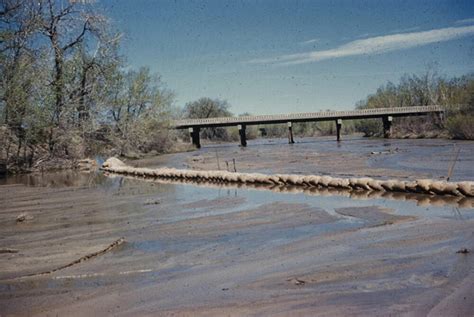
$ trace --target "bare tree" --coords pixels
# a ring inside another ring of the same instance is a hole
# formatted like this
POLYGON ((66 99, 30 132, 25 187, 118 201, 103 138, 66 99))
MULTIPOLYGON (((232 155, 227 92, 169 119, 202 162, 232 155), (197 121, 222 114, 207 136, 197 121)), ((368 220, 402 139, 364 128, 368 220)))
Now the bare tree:
MULTIPOLYGON (((232 114, 229 110, 229 106, 228 102, 224 100, 214 99, 204 97, 195 101, 187 103, 184 108, 184 118, 202 118, 221 117, 225 117, 232 116, 232 114)), ((225 140, 229 138, 227 130, 224 128, 206 128, 202 130, 202 137, 210 139, 220 139, 225 140)))
MULTIPOLYGON (((23 145, 27 146, 26 142, 27 132, 25 128, 26 122, 26 117, 30 114, 31 102, 32 98, 31 93, 32 88, 37 77, 32 76, 35 72, 34 66, 36 55, 32 47, 32 39, 37 29, 37 18, 36 11, 32 9, 31 3, 25 3, 19 0, 2 0, 0 3, 0 68, 2 75, 0 85, 0 107, 3 121, 9 128, 15 138, 17 147, 16 156, 17 165, 19 164, 20 152, 23 145)), ((7 147, 10 148, 11 140, 7 139, 2 141, 7 142, 7 147)), ((7 162, 9 158, 9 151, 7 151, 7 162)))
MULTIPOLYGON (((102 16, 94 12, 85 4, 75 1, 40 0, 37 4, 40 17, 41 33, 47 37, 52 53, 53 68, 51 84, 54 97, 54 103, 51 120, 51 124, 49 138, 50 151, 54 151, 54 126, 64 131, 68 122, 64 117, 66 98, 69 95, 66 90, 65 66, 68 56, 71 56, 74 50, 84 48, 86 42, 96 40, 100 41, 100 27, 106 19, 102 16)), ((83 88, 86 86, 87 73, 94 64, 94 62, 83 69, 84 77, 83 88)), ((85 90, 83 89, 79 97, 84 99, 85 90)))

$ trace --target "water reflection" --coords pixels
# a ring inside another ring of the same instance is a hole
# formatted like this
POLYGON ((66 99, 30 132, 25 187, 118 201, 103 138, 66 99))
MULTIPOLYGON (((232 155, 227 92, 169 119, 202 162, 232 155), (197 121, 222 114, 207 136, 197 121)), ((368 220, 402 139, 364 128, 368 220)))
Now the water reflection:
POLYGON ((0 185, 6 185, 21 184, 26 186, 59 188, 64 187, 96 187, 111 181, 100 172, 90 172, 68 171, 60 171, 58 172, 52 172, 37 174, 27 174, 9 175, 0 179, 0 185))
POLYGON ((111 193, 116 196, 141 195, 167 193, 174 197, 177 192, 181 191, 192 197, 198 197, 203 194, 196 188, 188 188, 188 184, 196 185, 200 188, 207 188, 213 190, 220 196, 239 196, 239 190, 247 190, 270 191, 274 193, 289 194, 302 194, 307 196, 326 197, 332 197, 336 206, 337 197, 344 197, 350 200, 375 200, 379 199, 411 202, 419 206, 433 206, 438 207, 451 206, 457 210, 451 210, 451 214, 456 218, 461 219, 461 214, 457 211, 461 208, 474 208, 474 198, 450 196, 441 196, 394 192, 351 190, 332 188, 324 188, 292 186, 279 186, 260 184, 246 184, 218 183, 199 181, 192 181, 153 179, 119 175, 99 172, 87 172, 64 171, 51 173, 14 175, 4 178, 0 178, 0 185, 6 185, 21 184, 26 186, 59 188, 66 187, 80 187, 93 188, 111 193), (183 185, 181 186, 162 186, 164 185, 183 185))
POLYGON ((38 174, 28 174, 10 175, 7 177, 0 178, 0 186, 5 185, 22 185, 32 187, 63 188, 71 187, 84 188, 89 188, 107 192, 117 196, 141 195, 165 193, 172 193, 176 190, 174 186, 155 186, 156 184, 147 183, 139 179, 125 178, 121 176, 111 175, 107 176, 100 171, 91 172, 69 171, 54 172, 38 174))
MULTIPOLYGON (((435 206, 439 207, 452 205, 458 208, 474 208, 474 198, 464 197, 431 195, 397 192, 372 191, 356 190, 352 190, 333 188, 302 187, 300 186, 281 186, 261 184, 222 183, 218 182, 182 180, 160 179, 154 179, 121 175, 121 177, 149 182, 163 184, 190 184, 219 190, 219 192, 223 189, 227 189, 227 194, 231 195, 231 189, 247 189, 269 191, 278 193, 303 194, 310 196, 338 196, 358 200, 366 200, 383 199, 414 202, 418 206, 435 206)), ((106 175, 114 175, 112 174, 106 173, 106 175)), ((236 197, 237 192, 233 193, 236 197)))

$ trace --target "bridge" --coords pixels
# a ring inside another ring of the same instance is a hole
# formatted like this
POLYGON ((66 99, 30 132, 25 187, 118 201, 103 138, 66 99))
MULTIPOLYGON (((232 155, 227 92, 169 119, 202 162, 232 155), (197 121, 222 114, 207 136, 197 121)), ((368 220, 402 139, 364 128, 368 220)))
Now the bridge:
POLYGON ((391 133, 391 125, 394 117, 399 117, 416 116, 432 114, 440 115, 441 119, 444 112, 444 108, 436 105, 431 106, 396 107, 394 108, 378 108, 358 110, 342 111, 326 111, 305 113, 270 115, 264 115, 233 117, 204 118, 200 119, 188 119, 175 121, 173 125, 174 129, 188 129, 191 137, 192 143, 198 148, 200 148, 200 138, 199 134, 201 128, 237 126, 239 130, 240 142, 243 147, 247 145, 245 129, 246 131, 246 126, 253 125, 276 124, 287 124, 288 128, 288 135, 289 143, 294 143, 292 127, 293 123, 301 122, 336 121, 337 141, 340 141, 341 137, 342 120, 378 118, 382 119, 385 138, 389 138, 391 133))

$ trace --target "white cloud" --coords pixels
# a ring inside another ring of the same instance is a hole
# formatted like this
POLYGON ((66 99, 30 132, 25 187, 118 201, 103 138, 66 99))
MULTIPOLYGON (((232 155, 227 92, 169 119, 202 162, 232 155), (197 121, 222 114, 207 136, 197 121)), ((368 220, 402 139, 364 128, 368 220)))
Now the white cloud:
POLYGON ((474 23, 474 18, 466 18, 468 19, 459 20, 454 23, 456 24, 470 24, 474 23))
POLYGON ((284 55, 272 58, 260 59, 255 59, 248 62, 261 64, 265 63, 285 65, 290 65, 314 62, 330 59, 361 55, 372 55, 421 46, 433 43, 448 41, 463 37, 474 35, 474 25, 462 27, 451 27, 426 31, 418 32, 396 34, 373 37, 350 42, 333 49, 294 54, 284 55))
POLYGON ((412 32, 417 30, 421 28, 419 27, 413 27, 409 28, 401 29, 391 31, 391 32, 388 33, 390 34, 399 33, 403 33, 412 32))
POLYGON ((306 45, 318 43, 321 41, 318 39, 312 39, 298 43, 301 45, 306 45))

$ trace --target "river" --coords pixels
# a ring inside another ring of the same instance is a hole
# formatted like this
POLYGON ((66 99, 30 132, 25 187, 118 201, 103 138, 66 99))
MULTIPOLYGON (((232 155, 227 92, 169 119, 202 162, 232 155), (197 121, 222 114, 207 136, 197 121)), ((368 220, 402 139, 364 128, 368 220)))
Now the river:
MULTIPOLYGON (((442 198, 425 195, 370 195, 360 192, 284 189, 270 190, 266 188, 209 184, 189 184, 132 178, 96 173, 59 172, 40 175, 23 175, 1 180, 0 193, 0 269, 0 310, 6 314, 27 315, 86 315, 90 314, 143 315, 171 314, 180 315, 243 315, 254 314, 307 315, 374 314, 381 315, 411 313, 417 315, 452 313, 467 314, 473 310, 474 261, 471 253, 456 253, 464 249, 474 250, 474 205, 472 199, 442 198), (126 242, 111 250, 50 273, 42 274, 101 250, 122 236, 126 242), (19 215, 26 216, 24 221, 16 221, 19 215)), ((461 149, 451 176, 451 180, 473 180, 474 142, 455 142, 447 140, 386 140, 352 137, 338 143, 329 138, 303 139, 291 146, 283 140, 251 140, 247 148, 240 148, 235 144, 208 144, 198 151, 168 155, 127 162, 139 166, 165 166, 202 169, 228 168, 226 162, 236 161, 236 170, 270 173, 321 173, 330 175, 411 178, 424 177, 445 179, 457 149, 461 149)))

